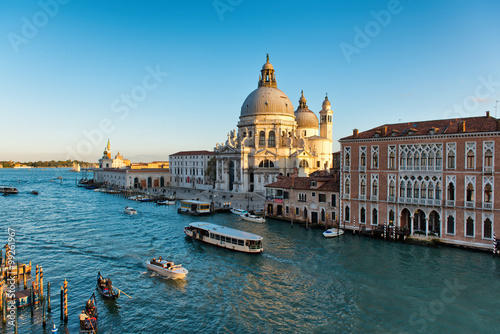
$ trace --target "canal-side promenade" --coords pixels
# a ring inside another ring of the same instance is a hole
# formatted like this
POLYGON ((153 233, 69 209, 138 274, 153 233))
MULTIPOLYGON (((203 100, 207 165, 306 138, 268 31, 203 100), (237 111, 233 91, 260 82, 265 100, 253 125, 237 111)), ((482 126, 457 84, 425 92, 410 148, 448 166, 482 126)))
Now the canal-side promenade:
MULTIPOLYGON (((4 182, 15 185, 20 190, 17 196, 0 196, 2 232, 9 227, 17 229, 16 255, 20 262, 32 261, 43 266, 45 280, 58 288, 67 279, 69 312, 68 331, 73 334, 78 329, 78 315, 94 289, 97 271, 113 279, 113 284, 130 295, 132 299, 122 296, 114 304, 98 298, 100 333, 290 333, 294 332, 307 333, 497 333, 500 319, 496 307, 500 289, 498 259, 489 254, 442 247, 423 247, 360 237, 347 233, 339 238, 325 239, 319 230, 296 229, 281 221, 270 219, 264 224, 246 222, 231 214, 219 214, 207 217, 193 217, 177 214, 176 208, 148 203, 133 202, 124 198, 75 187, 67 171, 24 171, 2 170, 0 174, 4 182), (264 237, 264 252, 260 254, 242 254, 197 242, 185 237, 182 230, 186 224, 199 220, 242 229, 264 237), (185 281, 170 281, 146 271, 144 260, 161 255, 170 258, 190 271, 185 281), (139 213, 131 216, 123 214, 123 208, 132 203, 139 213), (59 175, 64 177, 62 184, 49 181, 59 175), (38 197, 29 194, 34 188, 39 191, 38 197)), ((44 333, 37 315, 32 323, 29 309, 19 311, 19 333, 44 333)), ((53 312, 48 321, 60 327, 58 298, 53 298, 53 312)), ((5 325, 4 332, 11 333, 12 328, 5 325)))

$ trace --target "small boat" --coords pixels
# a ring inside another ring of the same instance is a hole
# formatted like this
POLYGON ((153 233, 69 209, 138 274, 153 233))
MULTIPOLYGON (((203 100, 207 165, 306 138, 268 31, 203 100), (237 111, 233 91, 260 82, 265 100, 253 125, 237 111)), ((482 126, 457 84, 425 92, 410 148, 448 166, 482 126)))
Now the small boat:
POLYGON ((174 200, 167 200, 169 199, 162 201, 158 201, 157 204, 160 205, 175 205, 176 203, 176 201, 174 200))
POLYGON ((188 270, 182 267, 182 265, 176 265, 171 261, 162 260, 161 255, 157 261, 155 257, 154 259, 146 261, 146 266, 149 270, 153 270, 163 276, 175 279, 179 278, 183 278, 188 274, 188 270))
POLYGON ((232 213, 237 215, 241 215, 240 216, 246 213, 249 213, 245 210, 235 208, 231 208, 230 211, 232 213))
POLYGON ((4 195, 17 194, 18 194, 18 189, 13 187, 0 186, 0 193, 3 193, 4 195))
POLYGON ((98 311, 97 312, 95 293, 93 293, 90 299, 86 302, 86 306, 83 313, 87 316, 83 323, 80 324, 80 334, 93 334, 97 333, 98 329, 97 327, 98 311))
POLYGON ((132 208, 127 206, 128 207, 125 207, 124 211, 125 213, 130 215, 134 214, 138 214, 137 213, 136 209, 132 208))
POLYGON ((324 237, 328 238, 340 236, 340 235, 344 234, 344 230, 335 228, 331 228, 323 232, 324 237))
POLYGON ((120 291, 117 291, 117 293, 114 293, 111 279, 106 279, 102 277, 100 271, 99 272, 97 278, 97 289, 104 299, 113 300, 117 299, 120 295, 120 291))
POLYGON ((39 192, 34 190, 30 192, 32 193, 31 194, 35 195, 39 195, 39 192))
POLYGON ((265 221, 266 220, 262 217, 256 216, 257 215, 252 215, 247 212, 248 213, 245 213, 240 216, 243 220, 259 223, 264 223, 265 221))

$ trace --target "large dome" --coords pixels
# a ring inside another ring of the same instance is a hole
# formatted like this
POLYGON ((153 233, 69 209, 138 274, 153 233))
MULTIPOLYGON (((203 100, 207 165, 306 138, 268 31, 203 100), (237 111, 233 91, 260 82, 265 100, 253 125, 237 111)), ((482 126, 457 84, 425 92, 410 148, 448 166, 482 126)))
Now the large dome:
POLYGON ((248 96, 242 105, 240 117, 256 115, 283 115, 294 116, 294 108, 289 98, 282 91, 277 88, 271 87, 259 87, 248 96))

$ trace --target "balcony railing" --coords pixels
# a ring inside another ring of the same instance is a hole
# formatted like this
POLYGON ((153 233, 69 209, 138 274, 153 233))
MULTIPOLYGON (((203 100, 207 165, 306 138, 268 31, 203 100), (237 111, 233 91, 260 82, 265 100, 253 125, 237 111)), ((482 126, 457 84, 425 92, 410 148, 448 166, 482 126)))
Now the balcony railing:
POLYGON ((365 172, 366 170, 366 166, 359 166, 359 171, 361 172, 365 172))
POLYGON ((401 197, 399 199, 399 203, 405 203, 405 198, 401 197))
POLYGON ((428 206, 430 206, 434 205, 434 200, 432 199, 427 199, 426 202, 428 206))
POLYGON ((412 202, 412 198, 406 198, 406 203, 407 203, 411 204, 412 202))
POLYGON ((350 194, 343 194, 343 199, 350 199, 350 194))
POLYGON ((437 171, 441 171, 442 169, 442 167, 440 166, 435 166, 435 170, 437 171))
POLYGON ((465 207, 468 208, 474 208, 474 202, 472 201, 466 201, 465 203, 465 207))
POLYGON ((350 166, 344 166, 343 169, 343 171, 349 172, 350 170, 350 166))
POLYGON ((483 202, 483 209, 492 209, 493 207, 493 203, 491 202, 483 202))
POLYGON ((420 199, 419 202, 421 205, 425 205, 426 203, 426 199, 420 199))
POLYGON ((378 195, 371 195, 371 201, 378 201, 378 195))
POLYGON ((419 199, 418 198, 414 198, 413 200, 413 204, 419 204, 419 199))
POLYGON ((395 202, 395 196, 388 196, 387 201, 390 202, 395 202))
POLYGON ((359 200, 366 200, 366 195, 361 195, 361 194, 357 197, 359 197, 359 200))
POLYGON ((488 174, 492 174, 493 172, 493 167, 491 166, 483 166, 483 173, 488 174))
POLYGON ((441 200, 439 199, 435 199, 434 201, 434 205, 437 206, 441 206, 441 200))
POLYGON ((446 206, 452 207, 455 206, 455 200, 446 200, 446 206))

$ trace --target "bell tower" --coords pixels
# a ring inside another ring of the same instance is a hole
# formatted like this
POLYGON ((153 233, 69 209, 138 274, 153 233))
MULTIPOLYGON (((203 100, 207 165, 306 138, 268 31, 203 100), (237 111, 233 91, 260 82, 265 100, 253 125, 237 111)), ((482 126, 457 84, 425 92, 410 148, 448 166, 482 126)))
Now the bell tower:
POLYGON ((333 140, 333 112, 331 109, 331 104, 329 100, 327 94, 324 101, 322 105, 322 109, 319 114, 320 114, 320 136, 326 138, 333 140))

